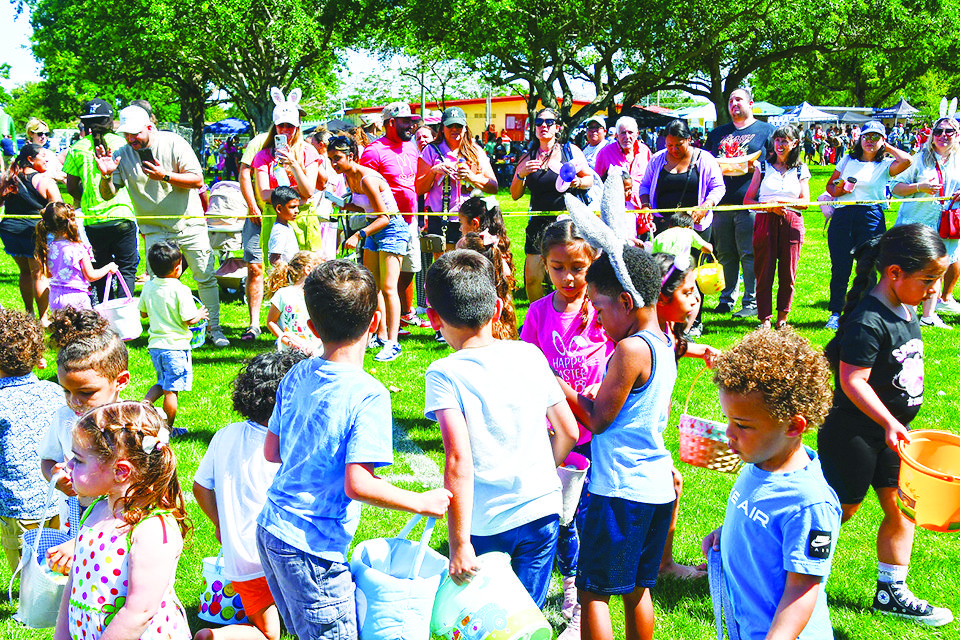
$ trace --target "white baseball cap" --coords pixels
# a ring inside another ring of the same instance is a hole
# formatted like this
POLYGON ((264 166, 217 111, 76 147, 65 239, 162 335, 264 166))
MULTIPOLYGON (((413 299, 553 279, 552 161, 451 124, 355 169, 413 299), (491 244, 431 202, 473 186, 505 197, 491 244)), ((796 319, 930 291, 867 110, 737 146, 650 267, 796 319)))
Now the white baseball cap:
POLYGON ((139 106, 132 105, 122 109, 119 113, 119 119, 120 123, 117 129, 117 133, 125 133, 133 135, 138 134, 150 125, 151 121, 147 112, 139 106))

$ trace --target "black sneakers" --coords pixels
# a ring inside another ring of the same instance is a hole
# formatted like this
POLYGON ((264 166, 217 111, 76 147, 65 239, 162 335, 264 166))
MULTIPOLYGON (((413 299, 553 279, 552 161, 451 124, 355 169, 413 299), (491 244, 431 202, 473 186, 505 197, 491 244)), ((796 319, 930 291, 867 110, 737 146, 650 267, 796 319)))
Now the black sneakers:
POLYGON ((910 590, 904 582, 898 582, 888 583, 878 582, 873 604, 873 609, 878 612, 910 619, 928 626, 941 626, 953 621, 953 615, 949 609, 931 606, 927 601, 918 599, 910 590))

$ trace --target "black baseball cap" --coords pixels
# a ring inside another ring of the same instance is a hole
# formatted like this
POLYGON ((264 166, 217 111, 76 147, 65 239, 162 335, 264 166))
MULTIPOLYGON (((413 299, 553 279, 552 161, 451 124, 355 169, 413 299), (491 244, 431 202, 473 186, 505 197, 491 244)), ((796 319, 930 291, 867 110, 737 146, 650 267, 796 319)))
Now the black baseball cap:
POLYGON ((113 109, 107 101, 99 98, 96 98, 85 103, 82 108, 82 112, 80 116, 80 121, 93 120, 99 121, 105 118, 113 118, 113 109))

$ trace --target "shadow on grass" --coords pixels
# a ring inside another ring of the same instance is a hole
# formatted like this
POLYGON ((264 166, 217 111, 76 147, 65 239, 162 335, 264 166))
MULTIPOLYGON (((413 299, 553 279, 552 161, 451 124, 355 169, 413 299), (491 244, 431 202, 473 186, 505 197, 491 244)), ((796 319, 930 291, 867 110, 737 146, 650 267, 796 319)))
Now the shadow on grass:
POLYGON ((703 601, 710 602, 709 582, 705 579, 691 580, 685 580, 668 577, 662 577, 657 579, 657 584, 652 590, 652 597, 663 610, 670 611, 679 608, 685 611, 688 616, 700 619, 706 622, 711 622, 713 618, 712 611, 705 608, 698 610, 690 607, 690 601, 703 601))

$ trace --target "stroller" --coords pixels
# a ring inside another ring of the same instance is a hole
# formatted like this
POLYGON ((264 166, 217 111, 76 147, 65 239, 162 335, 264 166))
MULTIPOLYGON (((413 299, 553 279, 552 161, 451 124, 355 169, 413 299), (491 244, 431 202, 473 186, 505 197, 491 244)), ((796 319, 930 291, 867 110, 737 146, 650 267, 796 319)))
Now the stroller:
POLYGON ((232 297, 244 298, 247 267, 242 255, 242 231, 247 213, 247 206, 240 190, 239 182, 233 181, 220 181, 213 186, 209 193, 209 205, 206 212, 208 232, 212 249, 218 254, 220 266, 214 274, 223 293, 232 297))

